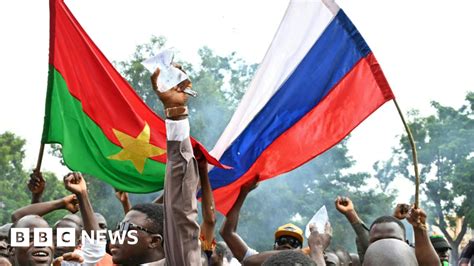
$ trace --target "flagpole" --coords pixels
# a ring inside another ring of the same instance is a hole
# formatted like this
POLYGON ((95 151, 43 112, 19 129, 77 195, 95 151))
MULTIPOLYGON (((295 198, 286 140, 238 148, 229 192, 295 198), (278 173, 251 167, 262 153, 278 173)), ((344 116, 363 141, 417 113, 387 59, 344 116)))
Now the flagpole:
POLYGON ((409 127, 405 120, 402 112, 395 98, 393 100, 403 123, 407 133, 411 147, 415 174, 415 208, 419 208, 419 190, 420 180, 418 166, 418 162, 416 148, 415 142, 413 136, 409 127))
POLYGON ((45 144, 43 143, 42 142, 39 150, 38 160, 37 158, 37 163, 36 167, 34 171, 36 172, 40 172, 42 162, 44 151, 45 144))

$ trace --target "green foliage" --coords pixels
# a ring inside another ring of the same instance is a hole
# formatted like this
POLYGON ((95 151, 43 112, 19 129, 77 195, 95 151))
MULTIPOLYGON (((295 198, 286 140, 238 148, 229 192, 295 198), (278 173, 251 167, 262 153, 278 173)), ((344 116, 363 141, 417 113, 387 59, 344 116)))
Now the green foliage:
POLYGON ((25 155, 23 149, 25 142, 25 140, 18 137, 10 132, 6 132, 0 135, 0 192, 1 190, 0 199, 0 224, 4 224, 10 222, 11 213, 15 210, 29 203, 29 199, 28 190, 26 185, 27 179, 26 173, 23 171, 22 164, 25 155))
MULTIPOLYGON (((22 139, 9 132, 6 132, 0 135, 0 176, 2 177, 0 180, 0 224, 11 223, 11 214, 16 210, 31 203, 31 194, 27 187, 27 183, 30 175, 23 169, 24 149, 25 140, 22 139)), ((61 198, 69 194, 64 188, 62 184, 54 174, 46 171, 43 175, 46 181, 46 187, 42 198, 43 202, 61 198)), ((68 211, 58 210, 45 216, 45 219, 52 224, 65 215, 68 211)))

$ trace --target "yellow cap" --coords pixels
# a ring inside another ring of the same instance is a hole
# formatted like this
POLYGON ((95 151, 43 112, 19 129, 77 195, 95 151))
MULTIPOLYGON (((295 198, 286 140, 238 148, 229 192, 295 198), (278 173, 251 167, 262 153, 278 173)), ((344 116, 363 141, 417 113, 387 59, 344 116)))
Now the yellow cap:
POLYGON ((303 243, 303 231, 297 226, 291 223, 289 223, 278 227, 278 228, 275 233, 275 239, 277 239, 282 236, 290 236, 294 237, 299 240, 303 243))

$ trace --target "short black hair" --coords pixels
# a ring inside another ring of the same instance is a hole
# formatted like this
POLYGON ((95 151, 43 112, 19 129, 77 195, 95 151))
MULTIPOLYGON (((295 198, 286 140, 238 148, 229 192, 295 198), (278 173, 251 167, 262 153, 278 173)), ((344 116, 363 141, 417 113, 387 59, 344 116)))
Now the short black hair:
POLYGON ((406 235, 406 230, 404 224, 398 219, 392 216, 380 216, 382 217, 378 217, 372 224, 371 223, 370 230, 372 229, 374 225, 384 223, 388 223, 393 222, 398 224, 402 230, 405 237, 406 235))
POLYGON ((141 203, 143 204, 138 204, 134 205, 131 209, 132 210, 138 211, 144 213, 147 217, 147 218, 151 223, 152 228, 149 228, 152 232, 157 233, 161 235, 163 235, 163 234, 164 211, 163 204, 151 203, 141 203))
POLYGON ((264 261, 263 266, 283 266, 281 265, 290 266, 316 266, 315 262, 305 255, 300 252, 293 251, 289 250, 285 251, 282 251, 277 253, 273 255, 266 260, 264 261))

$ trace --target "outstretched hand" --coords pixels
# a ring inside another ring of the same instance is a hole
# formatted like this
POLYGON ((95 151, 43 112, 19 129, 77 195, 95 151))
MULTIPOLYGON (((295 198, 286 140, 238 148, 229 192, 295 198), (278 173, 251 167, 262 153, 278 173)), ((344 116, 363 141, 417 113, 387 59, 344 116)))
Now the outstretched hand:
POLYGON ((80 254, 72 252, 67 252, 69 253, 65 253, 61 256, 55 259, 54 260, 52 265, 55 266, 61 266, 63 261, 69 262, 73 262, 81 264, 84 262, 84 259, 80 254))
POLYGON ((84 178, 83 177, 81 173, 77 172, 72 172, 67 175, 63 178, 64 184, 66 189, 75 194, 78 195, 82 194, 87 193, 87 186, 84 178))

